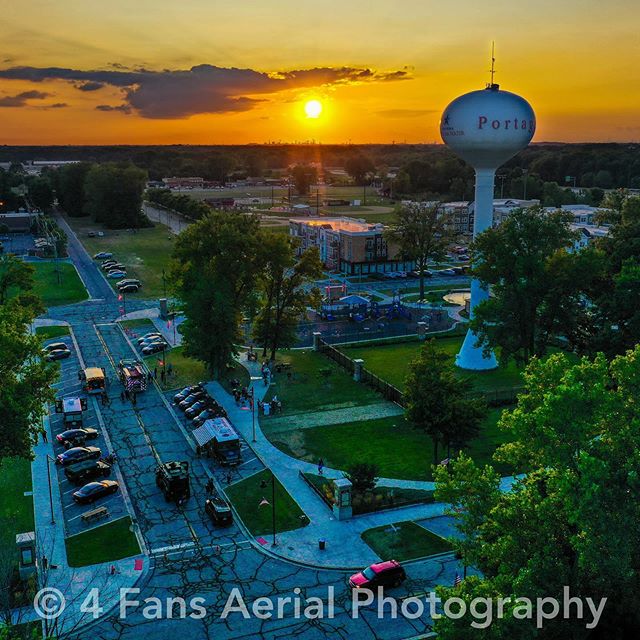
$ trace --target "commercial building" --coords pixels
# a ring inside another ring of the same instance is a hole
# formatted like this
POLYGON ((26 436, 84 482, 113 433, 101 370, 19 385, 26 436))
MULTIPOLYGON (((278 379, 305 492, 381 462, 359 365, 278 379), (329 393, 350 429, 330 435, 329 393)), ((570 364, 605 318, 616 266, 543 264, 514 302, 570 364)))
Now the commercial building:
POLYGON ((298 253, 300 254, 310 247, 318 247, 321 259, 327 269, 340 272, 346 275, 364 275, 397 271, 408 271, 415 268, 415 262, 402 260, 399 256, 398 246, 389 245, 384 236, 384 225, 368 223, 364 221, 345 217, 329 218, 323 217, 306 219, 291 219, 289 223, 291 236, 299 239, 298 253))
POLYGON ((30 231, 33 225, 40 214, 39 212, 11 211, 13 212, 0 213, 0 226, 5 225, 10 233, 25 233, 30 231))

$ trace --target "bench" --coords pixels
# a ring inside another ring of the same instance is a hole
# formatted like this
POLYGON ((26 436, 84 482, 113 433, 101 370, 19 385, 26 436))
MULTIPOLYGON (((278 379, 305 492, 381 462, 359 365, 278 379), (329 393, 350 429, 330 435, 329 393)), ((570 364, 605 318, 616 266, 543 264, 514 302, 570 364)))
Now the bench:
POLYGON ((87 524, 100 519, 104 517, 109 517, 109 512, 106 506, 102 506, 95 509, 86 512, 82 514, 82 520, 87 524))

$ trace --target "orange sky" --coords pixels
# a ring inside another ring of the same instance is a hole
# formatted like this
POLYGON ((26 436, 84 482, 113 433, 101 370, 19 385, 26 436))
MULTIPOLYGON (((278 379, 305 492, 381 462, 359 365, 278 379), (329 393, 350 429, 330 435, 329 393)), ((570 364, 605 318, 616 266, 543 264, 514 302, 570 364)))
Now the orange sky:
POLYGON ((497 80, 503 88, 523 94, 533 106, 539 122, 535 140, 592 141, 640 140, 640 38, 637 34, 640 6, 636 0, 538 0, 534 3, 515 0, 459 0, 347 1, 266 0, 241 2, 121 0, 25 0, 3 5, 0 51, 0 144, 236 144, 273 141, 292 142, 313 139, 324 143, 409 142, 439 142, 439 115, 452 98, 486 83, 491 39, 496 41, 497 80), (305 118, 303 106, 307 99, 321 99, 325 111, 316 121, 305 118))

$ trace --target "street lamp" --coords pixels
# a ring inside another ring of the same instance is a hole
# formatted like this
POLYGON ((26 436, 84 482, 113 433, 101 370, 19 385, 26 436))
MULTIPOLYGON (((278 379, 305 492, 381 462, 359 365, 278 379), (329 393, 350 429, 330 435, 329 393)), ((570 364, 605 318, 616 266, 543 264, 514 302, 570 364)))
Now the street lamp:
MULTIPOLYGON (((276 518, 275 477, 272 471, 269 470, 271 475, 272 497, 272 525, 273 539, 272 546, 277 546, 276 535, 276 518)), ((262 480, 259 486, 264 490, 268 484, 268 480, 262 480)))
POLYGON ((252 421, 252 442, 256 443, 256 435, 255 412, 255 388, 252 384, 251 391, 251 399, 252 421))

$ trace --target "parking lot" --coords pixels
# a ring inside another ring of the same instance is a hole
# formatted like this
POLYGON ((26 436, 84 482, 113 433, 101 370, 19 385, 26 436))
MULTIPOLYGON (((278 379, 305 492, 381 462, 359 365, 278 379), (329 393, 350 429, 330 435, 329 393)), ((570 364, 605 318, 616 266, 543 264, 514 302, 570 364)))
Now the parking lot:
MULTIPOLYGON (((56 479, 59 483, 67 535, 73 535, 127 515, 127 511, 120 491, 114 494, 99 499, 92 505, 80 505, 75 503, 72 494, 84 484, 75 485, 66 478, 63 466, 51 463, 52 481, 56 479), (107 506, 109 516, 90 524, 85 523, 82 519, 82 514, 100 506, 107 506)), ((87 397, 78 378, 78 371, 82 367, 70 336, 48 340, 45 344, 53 342, 64 342, 71 351, 71 357, 59 361, 61 369, 59 382, 55 384, 58 398, 87 397)), ((99 423, 94 404, 94 400, 90 399, 87 404, 87 410, 83 412, 82 427, 97 429, 99 438, 92 440, 87 440, 86 445, 100 448, 102 457, 110 453, 107 446, 99 423)), ((55 456, 65 451, 64 446, 56 441, 56 435, 66 430, 63 421, 63 414, 55 413, 55 408, 51 406, 50 423, 55 456)), ((114 471, 108 479, 117 480, 114 471)))

